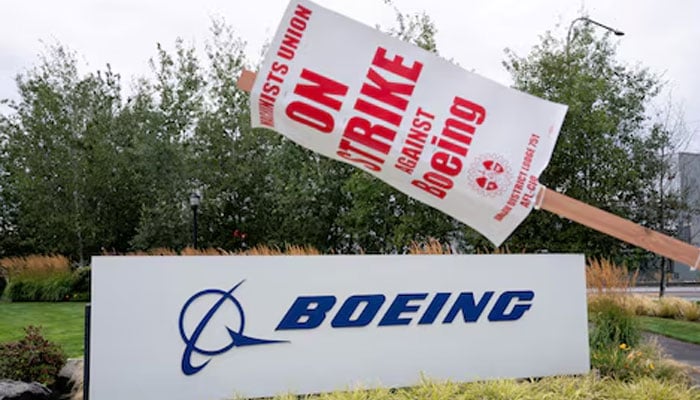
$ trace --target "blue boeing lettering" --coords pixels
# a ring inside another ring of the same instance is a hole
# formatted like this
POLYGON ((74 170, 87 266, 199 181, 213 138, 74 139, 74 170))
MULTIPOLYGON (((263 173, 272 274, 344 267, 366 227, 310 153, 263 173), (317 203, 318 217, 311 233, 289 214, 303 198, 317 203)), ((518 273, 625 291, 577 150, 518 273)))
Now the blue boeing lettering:
POLYGON ((352 296, 346 300, 332 321, 331 326, 335 328, 348 327, 361 327, 366 326, 372 321, 384 302, 386 296, 380 295, 360 295, 352 296), (352 316, 361 304, 364 304, 364 307, 357 318, 351 321, 352 316))
POLYGON ((436 319, 438 315, 451 295, 450 293, 437 293, 431 302, 423 315, 418 323, 422 325, 425 324, 432 324, 436 319))
MULTIPOLYGON (((452 324, 460 315, 464 323, 476 323, 486 312, 488 321, 494 322, 519 320, 532 306, 535 293, 529 289, 519 291, 506 291, 498 295, 493 291, 485 291, 480 297, 471 292, 460 292, 449 308, 445 308, 452 294, 444 292, 436 293, 429 302, 421 315, 416 315, 420 309, 420 302, 429 298, 429 293, 417 293, 397 294, 379 320, 378 327, 408 325, 416 319, 418 325, 427 325, 435 323, 443 310, 447 310, 441 324, 452 324)), ((328 315, 333 315, 332 311, 338 300, 335 295, 324 295, 320 296, 301 296, 296 299, 275 330, 290 330, 313 329, 322 325, 328 315)), ((376 318, 387 297, 382 294, 351 295, 342 303, 329 324, 334 328, 365 327, 371 324, 376 318)))
POLYGON ((452 323, 459 312, 461 312, 463 316, 464 322, 476 322, 482 313, 494 293, 493 291, 486 291, 480 300, 476 305, 474 299, 474 294, 469 292, 460 294, 442 323, 452 323))
POLYGON ((379 326, 402 325, 409 325, 412 319, 410 317, 406 318, 401 318, 402 313, 416 312, 420 307, 417 305, 409 305, 408 303, 413 300, 423 300, 427 297, 427 293, 419 293, 415 294, 398 294, 395 299, 379 323, 379 326))
POLYGON ((336 301, 335 296, 302 296, 297 298, 275 330, 292 329, 312 329, 318 327, 324 320, 328 311, 332 308, 336 301))
POLYGON ((526 301, 531 301, 534 297, 534 292, 530 291, 507 291, 501 295, 488 316, 489 321, 512 321, 520 319, 526 311, 530 309, 531 304, 518 304, 514 306, 510 313, 505 314, 505 312, 512 301, 515 299, 526 301))

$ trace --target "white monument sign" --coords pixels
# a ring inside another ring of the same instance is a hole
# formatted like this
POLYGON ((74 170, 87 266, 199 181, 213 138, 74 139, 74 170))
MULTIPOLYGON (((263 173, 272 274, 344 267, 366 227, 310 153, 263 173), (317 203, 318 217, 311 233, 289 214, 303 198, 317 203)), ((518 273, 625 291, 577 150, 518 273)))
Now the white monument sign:
POLYGON ((581 255, 486 255, 478 256, 427 256, 95 257, 93 261, 90 376, 89 398, 103 400, 144 399, 193 400, 231 399, 236 395, 256 397, 287 393, 313 393, 357 387, 399 387, 417 384, 423 376, 433 379, 458 381, 586 373, 589 369, 584 261, 581 255))

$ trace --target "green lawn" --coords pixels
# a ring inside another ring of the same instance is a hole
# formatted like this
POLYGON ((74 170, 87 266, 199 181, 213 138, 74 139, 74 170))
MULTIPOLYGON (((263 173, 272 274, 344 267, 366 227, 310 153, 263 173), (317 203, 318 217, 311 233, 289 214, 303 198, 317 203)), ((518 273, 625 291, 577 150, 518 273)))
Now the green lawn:
POLYGON ((662 318, 650 317, 639 317, 643 329, 647 331, 659 334, 691 343, 700 344, 700 323, 662 318))
POLYGON ((6 342, 20 339, 24 334, 23 328, 28 325, 41 326, 44 337, 61 345, 69 357, 82 357, 84 349, 83 345, 84 335, 84 303, 71 302, 57 303, 18 303, 0 302, 0 342, 6 342))

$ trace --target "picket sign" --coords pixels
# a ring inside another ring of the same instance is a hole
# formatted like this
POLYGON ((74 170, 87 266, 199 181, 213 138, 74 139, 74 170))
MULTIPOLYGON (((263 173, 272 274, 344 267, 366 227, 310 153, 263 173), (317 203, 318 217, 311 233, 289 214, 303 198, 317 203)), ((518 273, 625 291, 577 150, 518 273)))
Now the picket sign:
POLYGON ((251 121, 253 126, 273 129, 304 147, 363 169, 408 195, 448 214, 474 228, 498 246, 519 226, 533 208, 541 208, 642 248, 696 268, 700 265, 699 248, 573 199, 541 185, 538 178, 549 162, 567 107, 511 89, 469 72, 435 55, 305 0, 292 0, 260 69, 259 80, 255 72, 244 70, 238 81, 238 87, 251 93, 251 121))

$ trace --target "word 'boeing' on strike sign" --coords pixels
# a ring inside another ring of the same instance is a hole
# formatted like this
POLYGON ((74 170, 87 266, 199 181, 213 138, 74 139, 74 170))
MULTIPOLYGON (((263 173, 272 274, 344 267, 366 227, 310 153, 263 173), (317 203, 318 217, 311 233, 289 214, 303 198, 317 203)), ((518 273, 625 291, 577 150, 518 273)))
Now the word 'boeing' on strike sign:
MULTIPOLYGON (((301 296, 296 299, 275 330, 313 329, 319 327, 324 321, 327 315, 337 302, 336 296, 330 295, 321 296, 301 296)), ((346 299, 335 314, 331 322, 332 328, 363 327, 369 325, 375 318, 387 298, 382 294, 366 294, 364 295, 352 295, 346 299)), ((488 321, 517 321, 531 308, 535 293, 529 289, 519 291, 505 291, 498 296, 488 312, 488 321)), ((486 291, 477 302, 473 292, 463 292, 458 295, 441 322, 445 324, 452 323, 460 313, 465 323, 477 322, 480 317, 488 308, 495 291, 486 291)), ((416 313, 420 307, 418 302, 426 300, 428 293, 408 293, 397 295, 379 321, 378 326, 408 325, 414 320, 410 313, 416 313)), ((439 314, 445 307, 452 294, 448 292, 439 292, 434 295, 418 321, 419 325, 433 324, 437 319, 439 314)))

